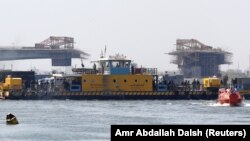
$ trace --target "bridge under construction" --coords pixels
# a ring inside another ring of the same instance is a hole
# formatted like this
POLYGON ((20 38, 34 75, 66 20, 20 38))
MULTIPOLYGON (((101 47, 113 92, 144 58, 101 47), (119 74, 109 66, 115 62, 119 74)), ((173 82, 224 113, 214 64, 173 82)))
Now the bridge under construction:
POLYGON ((177 39, 176 44, 176 50, 167 54, 175 56, 171 63, 177 64, 179 69, 184 75, 184 77, 189 78, 194 78, 207 77, 217 75, 215 76, 220 76, 220 74, 219 65, 226 64, 231 64, 231 61, 232 53, 225 51, 220 48, 214 48, 211 46, 206 45, 202 43, 195 39, 177 39))
POLYGON ((0 61, 14 60, 33 59, 51 59, 52 61, 52 66, 71 66, 72 57, 73 58, 79 58, 84 59, 89 56, 88 55, 88 54, 82 51, 75 49, 74 48, 74 38, 70 37, 66 37, 50 36, 49 38, 39 43, 36 43, 34 47, 22 47, 18 48, 10 47, 0 47, 0 61))

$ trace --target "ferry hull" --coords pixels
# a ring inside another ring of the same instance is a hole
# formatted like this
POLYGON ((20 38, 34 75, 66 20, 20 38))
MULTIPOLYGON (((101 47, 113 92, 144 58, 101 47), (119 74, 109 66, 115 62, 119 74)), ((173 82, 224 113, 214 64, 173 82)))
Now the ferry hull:
POLYGON ((169 100, 187 100, 191 99, 198 100, 215 100, 219 94, 215 92, 197 91, 173 91, 171 92, 54 92, 38 93, 34 94, 24 93, 21 95, 13 94, 6 98, 7 99, 16 99, 14 100, 23 99, 39 100, 48 99, 59 99, 66 100, 64 99, 81 100, 169 100))

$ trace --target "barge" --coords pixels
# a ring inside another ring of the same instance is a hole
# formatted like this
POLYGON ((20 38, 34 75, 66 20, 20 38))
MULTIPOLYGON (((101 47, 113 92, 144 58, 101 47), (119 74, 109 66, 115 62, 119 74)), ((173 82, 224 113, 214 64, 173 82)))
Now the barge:
MULTIPOLYGON (((27 77, 15 75, 14 77, 10 75, 14 73, 5 73, 5 79, 0 84, 0 97, 7 99, 13 99, 17 100, 22 99, 38 100, 45 99, 62 99, 85 100, 91 100, 95 99, 102 100, 110 100, 114 99, 121 100, 151 100, 176 99, 174 100, 183 99, 193 99, 212 100, 216 100, 218 96, 218 92, 221 82, 219 78, 213 77, 204 78, 202 83, 195 79, 191 84, 189 81, 183 81, 180 85, 176 85, 173 80, 169 80, 164 76, 158 76, 156 68, 147 68, 139 67, 131 63, 131 60, 126 58, 124 55, 116 54, 117 55, 106 57, 102 56, 99 60, 93 62, 93 68, 76 68, 72 70, 76 73, 69 75, 53 75, 49 78, 36 80, 31 76, 27 77)), ((245 94, 244 98, 250 98, 249 94, 245 94)), ((26 73, 30 75, 31 73, 26 73)))

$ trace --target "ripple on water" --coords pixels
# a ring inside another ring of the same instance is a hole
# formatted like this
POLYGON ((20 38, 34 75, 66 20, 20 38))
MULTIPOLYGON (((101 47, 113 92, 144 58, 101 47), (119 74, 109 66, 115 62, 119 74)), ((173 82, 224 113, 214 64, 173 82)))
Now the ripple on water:
POLYGON ((250 124, 250 117, 245 113, 250 113, 250 101, 244 101, 243 107, 231 107, 228 105, 220 105, 214 101, 194 100, 166 100, 118 101, 100 101, 96 100, 90 101, 86 100, 80 101, 69 100, 33 101, 11 101, 5 100, 7 101, 1 101, 0 116, 0 140, 13 141, 36 141, 49 140, 58 141, 75 140, 79 141, 83 139, 90 140, 110 140, 110 125, 113 124, 227 124, 250 124), (20 124, 16 126, 7 126, 5 123, 5 115, 10 112, 15 114, 19 120, 20 124))

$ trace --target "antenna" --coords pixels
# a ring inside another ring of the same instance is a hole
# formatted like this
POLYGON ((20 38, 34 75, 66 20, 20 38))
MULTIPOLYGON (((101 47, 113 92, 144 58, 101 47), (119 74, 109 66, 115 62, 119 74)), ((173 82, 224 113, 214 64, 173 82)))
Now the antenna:
POLYGON ((101 52, 100 57, 103 58, 104 58, 103 51, 101 49, 101 52))
POLYGON ((107 49, 105 44, 104 56, 105 58, 106 56, 106 51, 107 49))
POLYGON ((83 58, 81 58, 81 65, 83 69, 84 67, 83 58))
POLYGON ((82 68, 84 68, 83 60, 84 58, 84 54, 80 54, 81 64, 82 68))
POLYGON ((105 44, 104 53, 102 49, 101 51, 101 56, 100 54, 101 58, 107 57, 106 56, 106 51, 107 49, 105 44))

